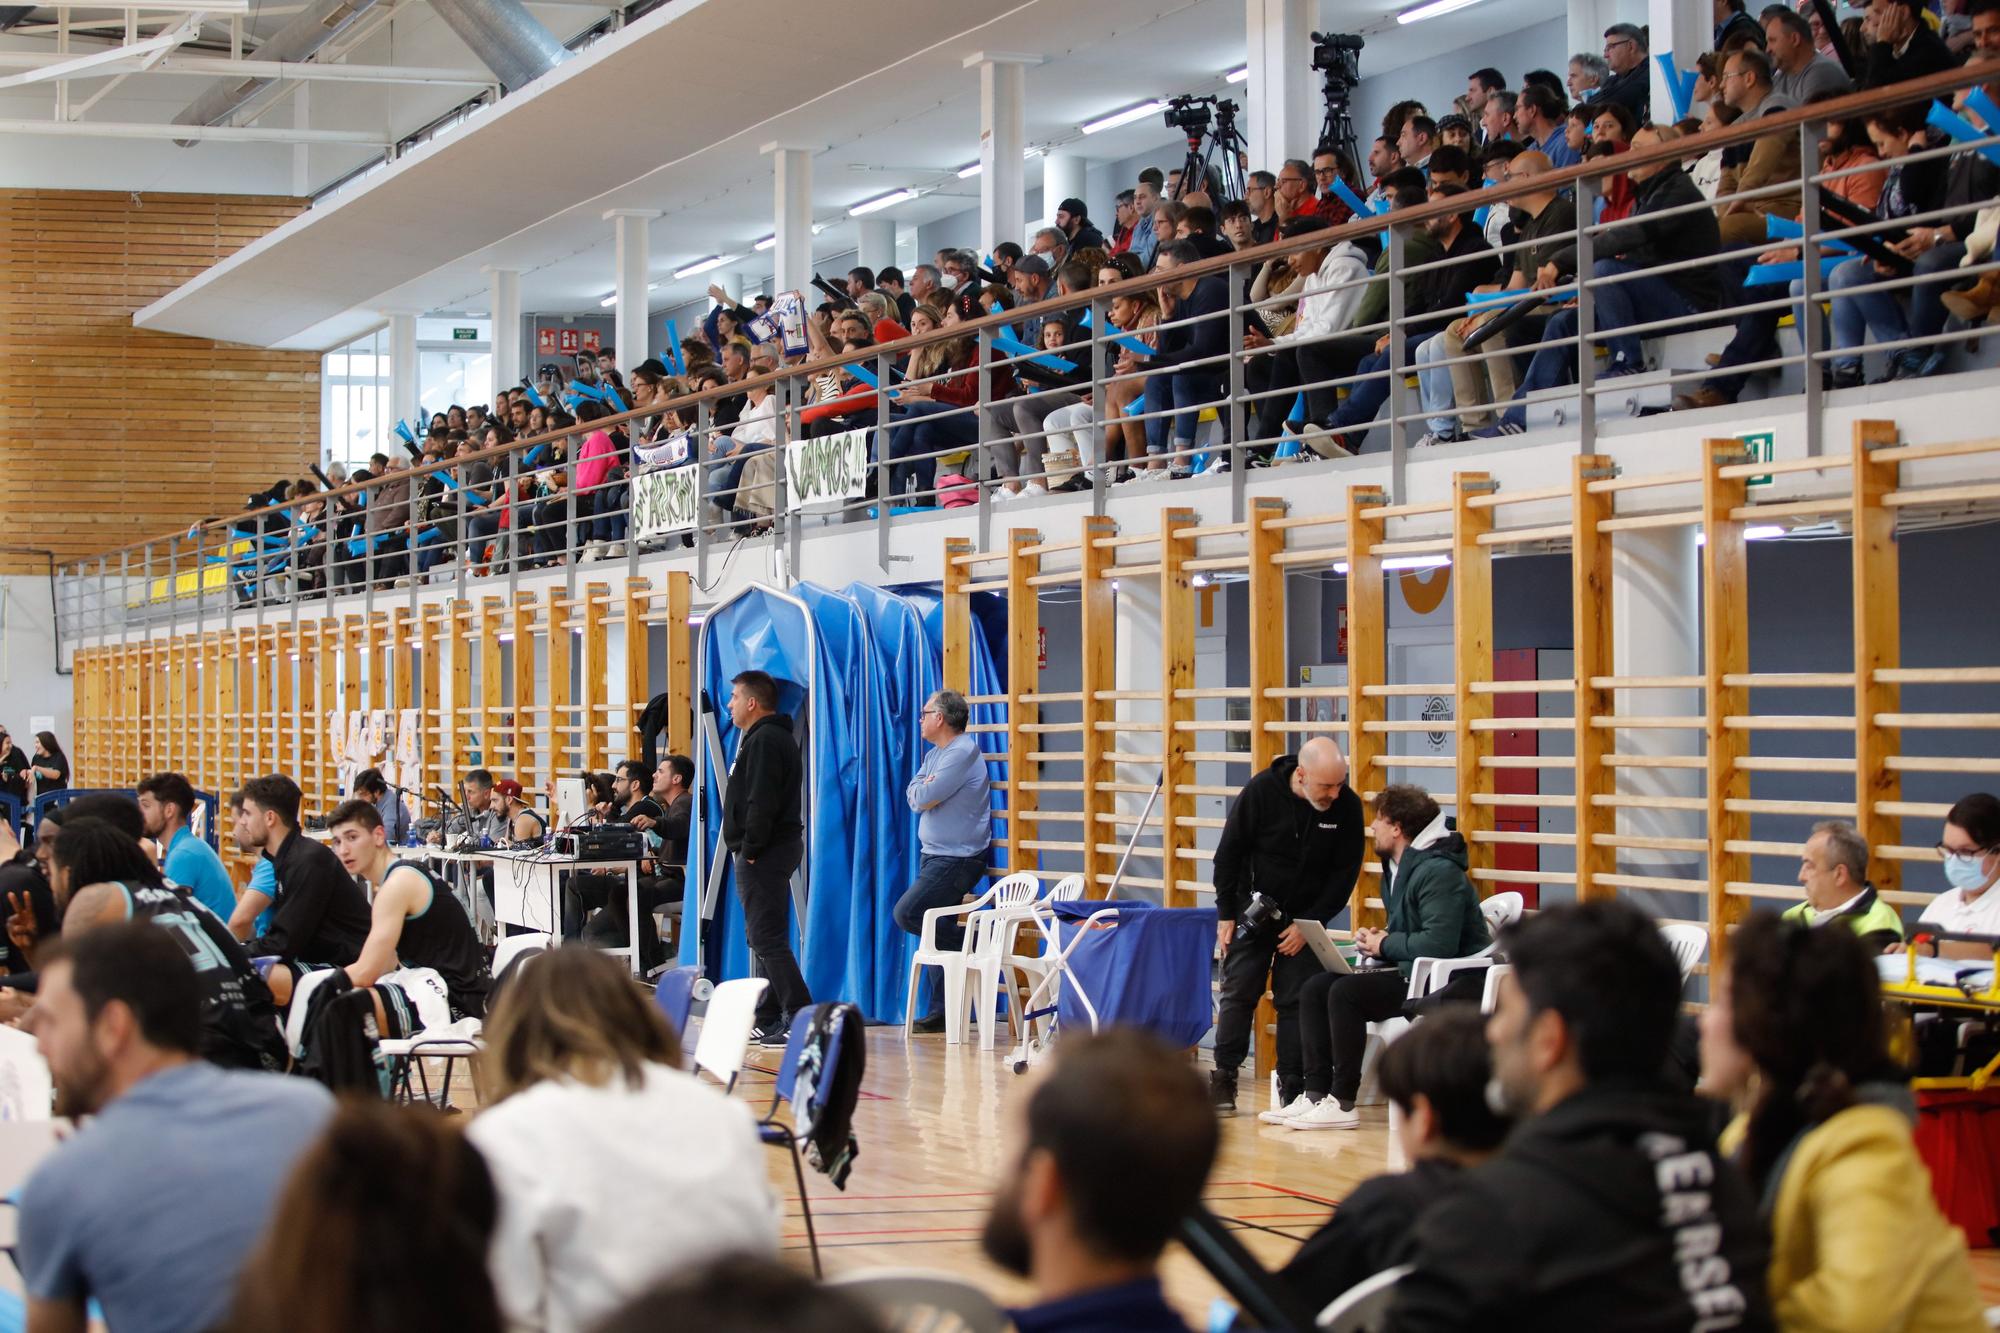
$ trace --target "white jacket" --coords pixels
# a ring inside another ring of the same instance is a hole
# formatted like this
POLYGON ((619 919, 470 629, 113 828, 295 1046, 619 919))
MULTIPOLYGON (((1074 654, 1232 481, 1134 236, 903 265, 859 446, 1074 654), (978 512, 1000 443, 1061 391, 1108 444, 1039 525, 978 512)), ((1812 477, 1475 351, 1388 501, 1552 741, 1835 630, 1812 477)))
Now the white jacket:
POLYGON ((679 1070, 648 1064, 643 1088, 630 1089, 619 1078, 603 1089, 572 1081, 543 1081, 475 1116, 465 1131, 495 1177, 501 1213, 491 1255, 491 1271, 509 1329, 573 1333, 593 1326, 656 1281, 734 1251, 775 1257, 779 1243, 778 1211, 768 1186, 766 1157, 748 1108, 679 1070))
POLYGON ((1371 270, 1365 254, 1351 242, 1342 241, 1333 247, 1312 279, 1305 285, 1310 292, 1300 299, 1297 317, 1291 329, 1273 341, 1280 343, 1322 339, 1345 331, 1363 297, 1371 270))

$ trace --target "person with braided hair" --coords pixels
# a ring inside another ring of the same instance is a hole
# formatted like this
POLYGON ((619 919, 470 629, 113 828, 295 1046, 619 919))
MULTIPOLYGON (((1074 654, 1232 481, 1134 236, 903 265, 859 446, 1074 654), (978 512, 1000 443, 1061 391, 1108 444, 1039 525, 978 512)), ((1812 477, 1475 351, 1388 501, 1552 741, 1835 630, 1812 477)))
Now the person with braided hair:
POLYGON ((1979 1328, 1983 1312, 1962 1236, 1940 1213, 1913 1140, 1914 1105, 1905 1079, 1888 1058, 1877 974, 1868 948, 1849 930, 1818 930, 1769 915, 1752 916, 1734 935, 1729 967, 1717 977, 1701 1025, 1704 1091, 1730 1099, 1738 1113, 1719 1143, 1744 1171, 1773 1232, 1768 1287, 1779 1329, 1855 1329, 1928 1333, 1979 1328))

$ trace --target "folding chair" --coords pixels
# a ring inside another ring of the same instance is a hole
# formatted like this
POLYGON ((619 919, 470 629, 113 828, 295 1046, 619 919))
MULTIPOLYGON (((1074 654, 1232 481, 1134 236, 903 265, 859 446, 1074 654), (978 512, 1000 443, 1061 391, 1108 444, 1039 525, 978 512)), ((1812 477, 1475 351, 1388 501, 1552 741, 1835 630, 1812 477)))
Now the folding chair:
POLYGON ((1409 1264, 1384 1270, 1354 1285, 1321 1311, 1316 1321, 1316 1327, 1336 1333, 1375 1333, 1384 1328, 1397 1283, 1413 1269, 1409 1264))
POLYGON ((484 1048, 477 1036, 419 1036, 405 1039, 384 1039, 377 1044, 381 1054, 392 1061, 391 1099, 406 1104, 420 1101, 445 1110, 450 1109, 450 1089, 458 1062, 474 1060, 484 1048), (445 1065, 440 1086, 434 1091, 430 1084, 428 1070, 423 1060, 442 1057, 445 1065), (412 1086, 413 1072, 417 1087, 412 1086))
POLYGON ((819 1006, 815 1005, 796 1014, 774 1083, 774 1094, 771 1106, 759 1122, 760 1137, 765 1144, 787 1149, 793 1166, 816 1277, 823 1276, 795 1128, 778 1122, 776 1118, 781 1108, 793 1100, 801 1051, 819 1006))
POLYGON ((717 985, 710 998, 694 1053, 695 1067, 707 1071, 723 1083, 726 1091, 732 1089, 744 1066, 750 1038, 755 1026, 756 1007, 769 983, 766 978, 740 978, 717 985))
POLYGON ((701 970, 693 965, 672 969, 662 974, 655 985, 655 1002, 678 1036, 685 1033, 692 1009, 695 985, 701 970))

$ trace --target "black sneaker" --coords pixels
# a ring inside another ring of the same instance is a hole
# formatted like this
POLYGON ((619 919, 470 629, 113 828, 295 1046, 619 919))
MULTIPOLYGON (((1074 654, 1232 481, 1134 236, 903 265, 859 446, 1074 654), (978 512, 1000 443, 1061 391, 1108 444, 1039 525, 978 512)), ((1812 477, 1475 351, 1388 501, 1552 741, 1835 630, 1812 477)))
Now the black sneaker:
POLYGON ((1211 1103, 1217 1117, 1230 1117, 1236 1114, 1237 1079, 1234 1074, 1215 1069, 1210 1076, 1211 1103))
POLYGON ((942 1012, 915 1020, 911 1025, 913 1033, 924 1034, 936 1034, 943 1033, 946 1029, 946 1019, 942 1012))
POLYGON ((751 1044, 766 1048, 785 1048, 789 1042, 789 1030, 783 1027, 774 1026, 767 1028, 761 1027, 754 1029, 751 1035, 751 1044))

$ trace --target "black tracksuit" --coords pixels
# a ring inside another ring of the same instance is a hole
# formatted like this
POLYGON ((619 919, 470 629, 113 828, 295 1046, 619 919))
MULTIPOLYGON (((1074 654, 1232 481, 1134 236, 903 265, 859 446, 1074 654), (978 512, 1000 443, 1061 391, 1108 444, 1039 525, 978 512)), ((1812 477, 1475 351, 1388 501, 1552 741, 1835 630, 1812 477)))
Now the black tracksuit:
POLYGON ((1499 1156, 1462 1176, 1454 1192, 1417 1221, 1414 1270, 1399 1283, 1387 1327, 1400 1333, 1442 1330, 1616 1329, 1624 1333, 1716 1333, 1773 1328, 1766 1283, 1769 1244, 1750 1189, 1735 1168, 1717 1155, 1699 1101, 1661 1087, 1606 1083, 1589 1087, 1519 1126, 1499 1156))
POLYGON ((746 941, 760 973, 771 980, 758 1010, 758 1027, 772 1029, 812 1002, 789 941, 790 880, 803 858, 802 790, 803 764, 789 715, 771 714, 754 723, 742 738, 725 787, 722 838, 735 858, 735 886, 744 910, 746 941))
POLYGON ((1356 1284, 1384 1270, 1409 1262, 1413 1248, 1416 1222, 1455 1189, 1465 1172, 1461 1166, 1441 1158, 1420 1158, 1406 1171, 1386 1173, 1364 1181, 1342 1200, 1333 1216, 1303 1244, 1278 1275, 1309 1309, 1321 1309, 1356 1284))
POLYGON ((245 946, 252 957, 275 955, 287 962, 345 966, 355 962, 369 932, 372 918, 368 900, 331 849, 293 828, 275 854, 267 852, 274 865, 277 891, 273 916, 266 932, 245 946))
MULTIPOLYGON (((1359 874, 1364 852, 1364 817, 1361 802, 1351 787, 1344 785, 1327 811, 1319 811, 1291 790, 1298 759, 1288 754, 1248 781, 1233 803, 1216 850, 1212 869, 1217 913, 1222 920, 1236 919, 1248 904, 1252 891, 1260 892, 1292 917, 1327 922, 1344 911, 1359 874)), ((1248 1051, 1251 1022, 1268 974, 1277 1011, 1277 1059, 1281 1088, 1290 1093, 1302 1084, 1303 1067, 1298 1024, 1298 994, 1305 981, 1322 969, 1309 949, 1291 956, 1276 953, 1278 930, 1237 931, 1224 960, 1222 987, 1215 1037, 1215 1064, 1219 1071, 1233 1074, 1248 1051)))

